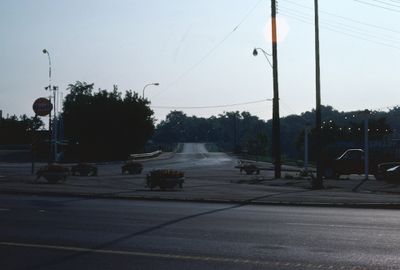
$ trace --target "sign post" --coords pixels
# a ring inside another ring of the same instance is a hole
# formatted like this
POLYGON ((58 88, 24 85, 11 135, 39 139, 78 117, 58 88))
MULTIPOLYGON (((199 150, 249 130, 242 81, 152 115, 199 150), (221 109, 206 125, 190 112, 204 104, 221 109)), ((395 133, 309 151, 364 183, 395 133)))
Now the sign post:
MULTIPOLYGON (((51 162, 52 144, 51 145, 52 140, 51 129, 51 112, 53 108, 53 106, 50 100, 46 98, 42 97, 37 99, 36 99, 34 103, 33 104, 33 109, 36 115, 39 116, 45 116, 49 115, 49 134, 50 138, 49 142, 50 148, 50 153, 49 158, 50 156, 49 162, 51 162)), ((32 162, 32 168, 34 167, 33 160, 32 162)))

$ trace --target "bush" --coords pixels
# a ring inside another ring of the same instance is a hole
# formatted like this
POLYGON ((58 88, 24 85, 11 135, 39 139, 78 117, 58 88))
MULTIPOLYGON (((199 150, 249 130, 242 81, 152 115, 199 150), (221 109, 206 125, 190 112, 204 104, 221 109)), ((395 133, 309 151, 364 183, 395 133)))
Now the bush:
POLYGON ((142 170, 143 170, 143 166, 141 163, 133 161, 134 160, 128 160, 121 168, 122 174, 123 174, 127 172, 131 174, 141 174, 142 170))
POLYGON ((149 173, 150 177, 161 178, 180 178, 184 177, 184 172, 175 170, 161 169, 157 170, 154 170, 149 173))
POLYGON ((183 187, 184 179, 184 174, 182 171, 172 170, 162 169, 164 170, 154 170, 150 172, 147 176, 147 186, 151 188, 152 190, 156 187, 158 186, 163 190, 176 187, 178 184, 181 189, 183 187))
POLYGON ((59 164, 54 163, 42 167, 38 170, 36 174, 37 176, 37 181, 40 177, 44 177, 49 183, 56 183, 61 180, 65 181, 70 172, 69 168, 65 166, 63 166, 59 164))

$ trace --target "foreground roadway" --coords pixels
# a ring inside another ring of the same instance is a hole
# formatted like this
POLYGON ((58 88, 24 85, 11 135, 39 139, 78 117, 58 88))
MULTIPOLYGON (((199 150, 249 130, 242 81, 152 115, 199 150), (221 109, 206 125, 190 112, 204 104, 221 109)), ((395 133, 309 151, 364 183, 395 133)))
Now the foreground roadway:
POLYGON ((50 197, 0 195, 0 269, 187 269, 399 269, 400 234, 398 232, 400 221, 400 212, 393 210, 382 210, 240 205, 230 204, 189 203, 149 201, 136 201, 85 199, 69 197, 60 198, 50 197))

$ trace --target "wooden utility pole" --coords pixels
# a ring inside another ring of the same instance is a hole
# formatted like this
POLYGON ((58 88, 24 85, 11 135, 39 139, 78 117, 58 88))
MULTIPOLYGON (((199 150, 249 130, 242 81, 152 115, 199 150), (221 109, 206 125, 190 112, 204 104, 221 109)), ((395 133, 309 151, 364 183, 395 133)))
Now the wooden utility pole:
POLYGON ((321 102, 320 67, 319 39, 319 27, 318 4, 318 0, 314 0, 315 24, 315 53, 316 67, 315 65, 316 71, 316 120, 315 124, 316 134, 316 156, 317 176, 315 180, 313 181, 312 185, 314 189, 322 189, 323 187, 321 156, 322 141, 321 138, 321 102))
POLYGON ((369 118, 370 112, 369 110, 365 110, 363 114, 364 118, 364 168, 365 180, 368 180, 369 172, 369 138, 368 134, 369 128, 368 126, 369 122, 369 118))
POLYGON ((278 76, 278 70, 277 47, 277 38, 276 15, 276 0, 271 0, 271 11, 272 43, 272 47, 273 69, 273 109, 272 138, 272 142, 274 161, 274 168, 275 178, 281 178, 281 157, 280 134, 280 127, 279 104, 278 76))

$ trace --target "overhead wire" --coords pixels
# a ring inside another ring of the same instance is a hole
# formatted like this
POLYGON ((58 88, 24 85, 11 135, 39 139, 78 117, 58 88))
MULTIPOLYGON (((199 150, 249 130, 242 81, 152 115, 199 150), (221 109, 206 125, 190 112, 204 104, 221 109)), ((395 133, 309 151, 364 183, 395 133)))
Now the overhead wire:
MULTIPOLYGON (((364 37, 353 33, 351 33, 340 31, 326 24, 325 25, 321 25, 321 28, 323 28, 328 30, 334 32, 351 37, 361 40, 367 41, 373 43, 388 47, 395 49, 400 50, 400 47, 399 47, 395 45, 375 40, 367 38, 364 37)), ((314 23, 309 21, 308 19, 297 15, 288 14, 284 14, 284 12, 279 12, 282 14, 286 16, 296 20, 310 25, 314 25, 314 23)))
MULTIPOLYGON (((375 28, 378 29, 390 32, 400 34, 400 31, 398 30, 393 29, 374 24, 369 23, 358 20, 344 16, 340 15, 324 10, 321 10, 318 12, 334 17, 351 22, 353 22, 362 25, 375 28)), ((282 3, 287 3, 291 5, 295 5, 295 6, 303 8, 303 9, 314 10, 313 8, 308 6, 297 3, 290 0, 286 0, 282 3)))
POLYGON ((383 6, 381 5, 375 4, 362 0, 353 0, 353 1, 364 4, 364 5, 368 5, 371 6, 376 7, 390 11, 396 12, 400 12, 400 9, 396 9, 388 7, 383 6))
POLYGON ((196 62, 178 76, 171 82, 167 84, 166 88, 165 88, 152 96, 152 98, 154 98, 164 93, 168 90, 178 82, 185 77, 193 70, 197 67, 202 63, 227 40, 229 39, 232 34, 238 30, 238 29, 249 17, 263 0, 260 0, 256 2, 256 3, 246 14, 232 30, 227 34, 215 45, 208 51, 196 62))
MULTIPOLYGON (((320 19, 321 23, 323 23, 335 27, 343 29, 346 31, 354 32, 365 35, 368 35, 374 38, 383 39, 387 40, 392 42, 399 43, 400 40, 387 35, 382 35, 372 31, 363 29, 358 27, 354 27, 344 23, 333 21, 335 20, 324 19, 320 19)), ((282 8, 279 13, 284 14, 281 12, 287 12, 287 13, 303 17, 307 17, 304 19, 310 19, 310 17, 314 15, 312 15, 294 10, 286 7, 282 8)))
POLYGON ((384 4, 385 5, 392 6, 393 7, 400 8, 400 6, 398 5, 389 3, 385 1, 379 0, 372 0, 372 1, 384 4))
POLYGON ((151 108, 162 109, 203 109, 218 108, 222 108, 239 106, 253 104, 260 103, 262 103, 273 100, 271 99, 264 99, 260 100, 252 101, 247 102, 230 104, 219 105, 201 106, 156 106, 151 106, 151 108))
MULTIPOLYGON (((334 24, 328 22, 323 22, 323 28, 335 32, 355 38, 366 41, 400 50, 400 47, 390 44, 370 39, 364 37, 366 34, 373 38, 377 38, 381 39, 383 38, 368 31, 353 27, 342 23, 334 22, 334 24), (341 30, 347 31, 347 33, 331 27, 337 27, 335 24, 341 25, 341 30)), ((153 96, 153 98, 164 93, 198 66, 204 61, 228 39, 247 19, 253 12, 262 0, 259 0, 249 11, 238 24, 213 47, 196 62, 181 74, 174 80, 168 84, 164 91, 160 92, 153 96)), ((270 100, 269 99, 261 100, 241 103, 220 105, 204 106, 152 106, 152 108, 163 109, 199 109, 220 108, 237 106, 264 102, 270 100)), ((394 33, 400 34, 400 31, 388 28, 378 25, 364 22, 325 11, 319 11, 322 13, 348 21, 362 25, 394 33)), ((286 10, 284 15, 307 24, 313 25, 306 16, 305 14, 297 14, 291 11, 286 10)), ((312 9, 312 8, 289 0, 285 0, 284 3, 288 3, 308 9, 312 9)), ((352 0, 354 1, 379 7, 381 6, 369 3, 365 1, 357 0, 352 0)), ((396 40, 389 38, 385 38, 386 40, 396 42, 396 40)), ((388 0, 396 3, 400 3, 400 1, 388 0)), ((371 0, 377 2, 383 2, 385 1, 371 0)), ((394 10, 392 11, 400 12, 400 10, 394 10)), ((282 9, 278 12, 281 13, 282 9)), ((284 9, 288 9, 286 6, 284 9)))
MULTIPOLYGON (((363 37, 368 36, 375 39, 381 40, 385 40, 388 42, 393 42, 397 44, 399 44, 400 43, 400 39, 396 39, 390 36, 382 35, 366 30, 359 28, 350 26, 339 22, 335 22, 331 20, 321 19, 323 20, 320 19, 322 25, 326 25, 332 27, 333 27, 337 30, 341 29, 341 30, 349 32, 356 34, 362 35, 363 37)), ((306 20, 310 20, 312 19, 308 16, 313 16, 308 14, 300 12, 290 8, 284 7, 281 11, 280 9, 280 14, 287 15, 287 14, 295 16, 298 16, 306 20)))

